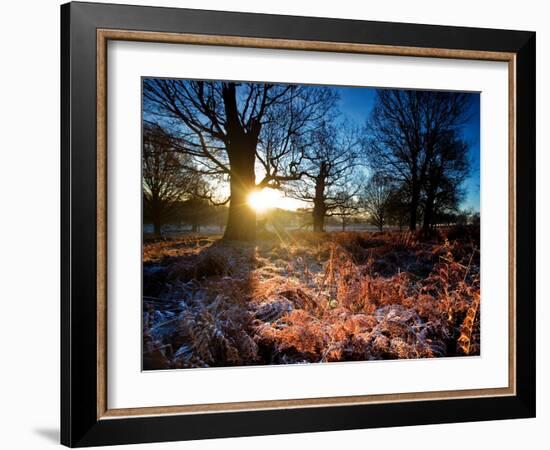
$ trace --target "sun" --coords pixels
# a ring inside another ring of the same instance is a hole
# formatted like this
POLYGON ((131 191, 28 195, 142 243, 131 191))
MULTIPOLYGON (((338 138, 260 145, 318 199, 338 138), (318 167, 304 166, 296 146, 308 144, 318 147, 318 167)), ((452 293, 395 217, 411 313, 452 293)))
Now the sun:
POLYGON ((277 190, 268 188, 264 188, 253 192, 248 196, 248 202, 249 206, 253 208, 256 212, 261 213, 274 208, 281 208, 283 201, 283 196, 281 192, 277 190))

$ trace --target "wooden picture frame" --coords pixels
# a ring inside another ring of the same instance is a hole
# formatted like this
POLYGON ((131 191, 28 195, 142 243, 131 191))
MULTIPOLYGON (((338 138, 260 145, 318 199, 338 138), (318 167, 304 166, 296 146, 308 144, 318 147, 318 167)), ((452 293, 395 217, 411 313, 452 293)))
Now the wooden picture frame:
POLYGON ((528 32, 358 21, 85 3, 76 2, 61 6, 61 85, 62 145, 61 166, 62 242, 61 383, 62 389, 61 442, 69 446, 84 446, 351 429, 361 428, 534 417, 535 413, 535 33, 528 32), (107 43, 116 40, 352 53, 505 61, 509 68, 509 242, 505 244, 509 251, 509 386, 504 388, 378 395, 213 404, 125 409, 109 409, 107 404, 106 317, 107 232, 106 227, 106 170, 107 122, 106 113, 107 43))

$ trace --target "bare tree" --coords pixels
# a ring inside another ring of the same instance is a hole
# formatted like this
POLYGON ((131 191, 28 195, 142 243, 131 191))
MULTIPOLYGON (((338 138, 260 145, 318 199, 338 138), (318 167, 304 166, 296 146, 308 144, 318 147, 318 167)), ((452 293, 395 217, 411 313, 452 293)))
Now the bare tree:
POLYGON ((377 227, 381 232, 388 221, 390 214, 390 203, 395 193, 396 189, 392 182, 388 177, 381 174, 374 174, 369 179, 365 187, 361 192, 360 197, 360 203, 365 212, 367 213, 369 222, 377 227))
POLYGON ((456 132, 450 132, 440 138, 433 156, 430 160, 427 167, 423 202, 423 225, 422 229, 425 234, 429 234, 436 217, 442 213, 456 210, 463 196, 463 191, 461 187, 470 169, 467 153, 468 145, 456 136, 456 132))
MULTIPOLYGON (((377 91, 376 104, 372 112, 367 132, 370 136, 370 158, 373 169, 388 176, 406 188, 409 199, 409 229, 416 230, 422 193, 426 185, 429 170, 435 160, 440 159, 439 153, 444 147, 442 143, 450 132, 455 132, 465 123, 469 100, 468 94, 448 92, 397 90, 390 89, 377 91)), ((433 216, 429 215, 428 220, 433 216)))
POLYGON ((359 160, 361 142, 356 131, 343 123, 339 125, 326 125, 315 133, 312 141, 308 143, 302 156, 302 162, 300 166, 301 180, 288 189, 288 195, 313 204, 312 212, 313 220, 313 230, 319 232, 324 231, 324 224, 326 216, 330 216, 340 208, 349 205, 350 201, 357 193, 359 189, 354 173, 359 160))
MULTIPOLYGON (((354 196, 350 196, 348 192, 342 191, 336 194, 336 199, 335 206, 332 210, 327 213, 327 216, 337 217, 341 220, 342 231, 346 231, 346 227, 351 221, 353 216, 357 215, 360 210, 360 204, 358 200, 354 196)), ((354 187, 351 191, 355 192, 354 187)))
POLYGON ((395 186, 387 203, 386 209, 387 223, 397 225, 401 232, 406 224, 407 226, 409 209, 407 191, 401 186, 395 186))
POLYGON ((194 175, 190 182, 184 205, 184 217, 187 222, 191 223, 192 228, 192 232, 200 232, 200 228, 204 221, 211 212, 212 207, 218 204, 214 199, 214 195, 212 192, 212 186, 205 181, 204 177, 198 176, 195 172, 194 175))
POLYGON ((152 220, 155 234, 160 236, 163 223, 172 212, 175 205, 182 197, 189 187, 190 183, 189 173, 183 169, 186 164, 186 157, 175 150, 173 139, 158 125, 145 124, 143 138, 142 166, 143 199, 145 212, 152 220))
POLYGON ((266 187, 278 187, 286 181, 298 179, 300 175, 294 170, 297 166, 300 152, 296 147, 296 141, 311 129, 317 128, 317 124, 334 105, 336 97, 329 89, 317 87, 269 84, 157 79, 145 79, 143 85, 145 111, 156 120, 169 122, 171 133, 180 141, 180 150, 193 158, 195 170, 202 175, 222 175, 228 178, 230 185, 230 198, 228 218, 224 239, 254 241, 256 229, 256 213, 247 203, 248 195, 255 189, 266 187), (257 162, 263 169, 263 177, 257 184, 256 177, 257 162))

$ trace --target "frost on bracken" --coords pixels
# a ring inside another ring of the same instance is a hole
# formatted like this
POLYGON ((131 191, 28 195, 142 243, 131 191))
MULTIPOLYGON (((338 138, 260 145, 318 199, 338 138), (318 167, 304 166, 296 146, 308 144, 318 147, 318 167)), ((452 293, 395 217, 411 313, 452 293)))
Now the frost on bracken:
POLYGON ((209 238, 187 238, 152 242, 144 244, 143 303, 143 365, 145 370, 180 368, 422 358, 480 355, 480 321, 479 236, 475 231, 465 228, 439 231, 437 236, 428 242, 418 240, 416 234, 394 232, 372 233, 295 233, 274 239, 259 240, 255 245, 231 244, 209 238))

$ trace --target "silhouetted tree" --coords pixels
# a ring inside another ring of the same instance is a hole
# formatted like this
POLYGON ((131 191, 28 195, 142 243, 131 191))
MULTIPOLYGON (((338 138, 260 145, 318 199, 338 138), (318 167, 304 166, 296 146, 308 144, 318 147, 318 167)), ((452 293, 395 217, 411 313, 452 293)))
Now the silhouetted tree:
POLYGON ((388 177, 379 173, 371 176, 360 195, 360 204, 367 214, 369 222, 377 227, 381 232, 388 221, 390 214, 390 203, 394 194, 396 189, 392 182, 388 177))
POLYGON ((408 200, 408 196, 405 189, 401 186, 396 186, 392 192, 386 206, 386 214, 388 218, 388 223, 390 223, 398 226, 400 231, 402 231, 404 226, 407 224, 408 220, 409 207, 408 200))
POLYGON ((145 79, 143 89, 145 112, 158 121, 170 121, 170 131, 180 142, 180 151, 192 157, 197 172, 203 175, 224 175, 230 182, 230 199, 227 224, 224 235, 225 239, 249 241, 255 239, 256 225, 256 213, 247 203, 248 196, 254 189, 266 187, 279 187, 282 182, 298 179, 300 175, 294 169, 300 156, 296 144, 297 139, 316 127, 335 103, 336 97, 333 91, 326 88, 290 85, 158 79, 145 79), (256 184, 256 162, 264 168, 264 178, 256 184))
MULTIPOLYGON (((368 128, 371 166, 374 170, 390 177, 399 184, 406 188, 409 208, 409 229, 416 230, 423 192, 430 174, 430 168, 438 165, 437 161, 445 147, 443 143, 448 140, 449 133, 455 132, 465 123, 469 100, 468 94, 463 93, 405 90, 388 89, 377 91, 376 103, 368 123, 368 128)), ((428 210, 427 223, 432 219, 433 213, 428 210)), ((431 198, 424 206, 433 205, 431 198)))
MULTIPOLYGON (((348 192, 343 191, 336 193, 334 207, 327 214, 326 216, 337 217, 341 220, 342 231, 346 231, 347 226, 351 221, 353 216, 355 216, 360 210, 360 204, 354 195, 350 196, 348 192)), ((356 188, 352 188, 352 192, 354 192, 358 189, 356 188)))
POLYGON ((160 236, 163 224, 173 211, 176 204, 182 197, 189 187, 191 178, 184 168, 189 158, 176 151, 173 140, 159 125, 145 124, 143 134, 142 167, 143 199, 145 216, 150 217, 153 224, 155 234, 160 236))
POLYGON ((214 222, 213 217, 216 211, 216 207, 223 206, 228 202, 228 199, 219 201, 216 197, 216 187, 207 182, 204 177, 194 172, 194 176, 190 184, 185 205, 185 221, 191 224, 193 232, 200 232, 201 226, 210 222, 214 222))
POLYGON ((442 213, 456 210, 463 196, 463 191, 461 187, 469 171, 469 162, 467 156, 468 145, 457 137, 455 132, 451 132, 442 135, 436 144, 433 154, 428 163, 424 185, 423 212, 423 233, 429 234, 435 218, 442 213))
POLYGON ((313 224, 313 231, 320 232, 324 231, 325 217, 331 215, 339 208, 345 207, 356 194, 359 188, 354 173, 359 161, 361 142, 356 131, 344 124, 326 125, 314 133, 313 140, 305 146, 299 170, 302 175, 300 181, 291 186, 287 191, 290 196, 313 204, 312 212, 313 224))

